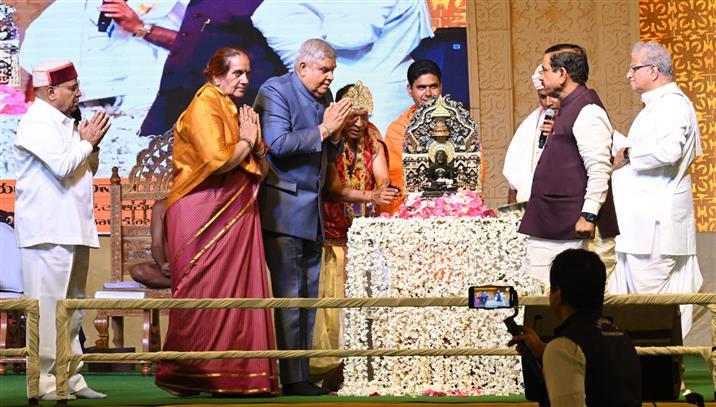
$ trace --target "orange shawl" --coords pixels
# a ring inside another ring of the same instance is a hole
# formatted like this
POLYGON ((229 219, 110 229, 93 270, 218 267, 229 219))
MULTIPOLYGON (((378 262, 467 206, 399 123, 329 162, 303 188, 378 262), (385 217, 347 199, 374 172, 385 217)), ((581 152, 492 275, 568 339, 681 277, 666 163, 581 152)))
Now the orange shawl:
MULTIPOLYGON (((167 205, 168 207, 191 191, 230 159, 240 138, 238 110, 233 100, 227 96, 216 86, 207 82, 196 93, 191 103, 178 119, 174 133, 173 162, 174 180, 169 193, 167 205)), ((260 175, 260 167, 251 154, 237 167, 250 173, 260 175)))
POLYGON ((417 106, 413 105, 403 113, 394 121, 388 127, 385 138, 385 144, 387 145, 388 153, 389 173, 391 184, 400 188, 401 192, 401 196, 390 205, 378 207, 378 212, 387 212, 392 214, 398 210, 404 199, 405 189, 402 155, 403 155, 403 145, 405 130, 410 121, 417 106))

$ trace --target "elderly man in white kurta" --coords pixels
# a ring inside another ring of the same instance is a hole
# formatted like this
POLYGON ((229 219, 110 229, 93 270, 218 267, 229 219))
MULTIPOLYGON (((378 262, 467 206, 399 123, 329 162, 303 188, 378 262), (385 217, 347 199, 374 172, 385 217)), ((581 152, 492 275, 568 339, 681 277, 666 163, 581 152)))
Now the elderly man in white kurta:
MULTIPOLYGON (((621 234, 615 239, 618 262, 612 293, 682 293, 697 292, 703 281, 696 256, 695 229, 691 179, 689 168, 695 157, 702 154, 698 124, 694 108, 688 97, 673 83, 671 58, 668 51, 656 42, 636 43, 631 54, 631 64, 626 76, 633 90, 640 94, 645 106, 635 119, 626 139, 614 137, 615 154, 613 181, 615 203, 621 234)), ((691 305, 682 306, 682 335, 686 336, 691 326, 691 305)))
POLYGON ((549 120, 545 120, 547 108, 556 112, 560 106, 559 98, 549 94, 545 89, 540 79, 541 64, 532 76, 532 83, 537 93, 540 106, 524 119, 514 134, 507 151, 503 168, 503 175, 509 183, 508 204, 525 202, 529 200, 532 184, 533 174, 544 145, 540 146, 539 140, 542 133, 547 134, 551 133, 554 116, 549 120))
MULTIPOLYGON (((14 151, 16 171, 16 235, 20 249, 24 288, 27 297, 39 299, 40 317, 39 347, 40 363, 40 398, 46 400, 57 400, 55 370, 56 340, 55 316, 58 299, 84 297, 89 261, 89 247, 99 247, 94 217, 92 178, 98 167, 98 145, 109 128, 109 117, 103 112, 98 112, 89 120, 78 125, 71 116, 77 109, 81 93, 74 65, 68 60, 37 65, 33 70, 36 100, 21 120, 18 128, 14 151)), ((70 398, 103 398, 107 396, 89 388, 81 375, 72 373, 69 383, 70 398)), ((81 315, 78 311, 72 318, 69 329, 73 352, 81 353, 78 336, 81 323, 81 315)))

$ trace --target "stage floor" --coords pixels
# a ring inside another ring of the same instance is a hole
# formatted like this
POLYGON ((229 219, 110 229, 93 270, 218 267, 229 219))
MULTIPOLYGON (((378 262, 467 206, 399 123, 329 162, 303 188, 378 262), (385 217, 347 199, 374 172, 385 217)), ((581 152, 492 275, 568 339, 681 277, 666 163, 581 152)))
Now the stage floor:
MULTIPOLYGON (((527 402, 522 395, 500 397, 494 396, 466 397, 389 397, 385 396, 367 397, 346 397, 338 396, 304 397, 242 398, 195 397, 179 398, 170 395, 155 386, 153 376, 148 377, 137 374, 110 374, 86 373, 85 376, 90 386, 98 391, 106 393, 110 396, 103 400, 78 400, 69 402, 70 406, 204 406, 229 405, 236 406, 261 404, 261 407, 282 407, 288 404, 319 404, 323 407, 344 406, 379 407, 391 405, 429 407, 463 405, 478 405, 482 407, 537 407, 536 403, 527 402)), ((699 356, 686 356, 685 361, 686 370, 684 376, 687 387, 694 392, 702 394, 710 406, 716 407, 713 401, 714 391, 710 372, 705 362, 699 356)), ((5 407, 26 405, 25 394, 25 375, 8 374, 0 377, 0 406, 5 407)), ((688 405, 683 402, 657 402, 657 406, 662 407, 688 405)), ((48 406, 56 404, 48 401, 39 404, 48 406)), ((643 406, 653 406, 653 403, 644 403, 643 406)))

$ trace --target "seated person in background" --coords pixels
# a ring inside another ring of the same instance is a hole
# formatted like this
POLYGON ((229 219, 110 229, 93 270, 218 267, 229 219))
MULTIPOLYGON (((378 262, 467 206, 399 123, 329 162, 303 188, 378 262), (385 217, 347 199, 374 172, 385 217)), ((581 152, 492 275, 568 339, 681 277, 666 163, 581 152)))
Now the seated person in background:
POLYGON ((20 296, 23 292, 23 285, 21 267, 21 257, 20 250, 17 246, 15 231, 13 227, 13 215, 0 209, 0 298, 11 298, 20 296))
POLYGON ((514 336, 509 345, 523 342, 535 358, 542 359, 544 379, 551 407, 609 406, 614 407, 631 407, 641 406, 641 369, 640 362, 630 338, 602 316, 606 276, 605 266, 596 253, 580 249, 568 249, 557 255, 553 261, 550 271, 550 306, 561 322, 555 330, 555 338, 546 345, 532 328, 524 327, 524 335, 514 336))
MULTIPOLYGON (((345 261, 347 232, 354 217, 374 215, 373 205, 389 205, 398 195, 398 190, 390 186, 385 146, 378 129, 369 120, 373 107, 372 97, 369 90, 359 81, 355 85, 349 84, 339 90, 336 95, 337 102, 347 98, 351 99, 351 111, 341 132, 344 147, 336 162, 327 166, 327 181, 323 191, 324 198, 323 203, 326 239, 322 251, 322 264, 319 282, 318 298, 335 297, 344 297, 345 261)), ((342 335, 342 313, 340 309, 324 309, 317 309, 313 338, 313 349, 340 349, 342 335)), ((323 388, 337 391, 342 381, 342 367, 338 358, 311 358, 309 368, 313 378, 323 378, 323 388)))
POLYGON ((508 204, 526 202, 530 196, 532 185, 532 180, 537 163, 544 147, 544 143, 540 146, 540 134, 550 135, 556 114, 550 119, 546 119, 546 110, 551 108, 558 113, 560 102, 558 97, 549 94, 540 80, 541 64, 532 76, 532 82, 537 94, 540 106, 527 116, 517 129, 507 150, 502 175, 507 179, 509 187, 508 198, 508 204))
POLYGON ((151 220, 151 251, 154 262, 145 262, 134 265, 130 269, 130 275, 136 281, 150 288, 158 289, 171 287, 171 272, 169 266, 166 241, 164 234, 164 221, 166 210, 166 198, 155 201, 152 209, 151 220))

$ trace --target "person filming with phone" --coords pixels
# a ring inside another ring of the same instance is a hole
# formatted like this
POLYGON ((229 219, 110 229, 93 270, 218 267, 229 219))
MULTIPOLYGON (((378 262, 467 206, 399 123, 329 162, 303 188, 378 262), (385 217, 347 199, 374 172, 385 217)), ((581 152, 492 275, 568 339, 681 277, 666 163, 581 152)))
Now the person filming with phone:
POLYGON ((641 371, 640 362, 630 338, 602 316, 606 275, 605 265, 596 253, 580 249, 569 249, 558 254, 553 261, 550 270, 550 306, 561 323, 555 330, 555 338, 545 344, 533 329, 523 326, 523 333, 512 338, 508 345, 525 344, 517 349, 526 349, 536 358, 542 361, 542 371, 551 407, 566 407, 599 406, 622 407, 641 406, 641 371))

